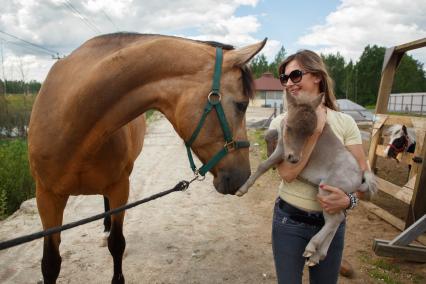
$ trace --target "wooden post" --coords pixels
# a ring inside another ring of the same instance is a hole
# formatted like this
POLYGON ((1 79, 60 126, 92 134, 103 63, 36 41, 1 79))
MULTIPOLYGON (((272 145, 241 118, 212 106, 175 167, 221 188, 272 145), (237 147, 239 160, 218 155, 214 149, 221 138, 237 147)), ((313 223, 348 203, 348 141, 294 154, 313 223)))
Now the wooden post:
POLYGON ((375 109, 376 114, 383 114, 387 113, 388 102, 392 87, 396 70, 397 67, 401 59, 405 52, 395 52, 395 47, 386 49, 385 57, 380 84, 378 95, 378 98, 376 106, 376 111, 375 109))
POLYGON ((418 171, 415 185, 412 198, 411 203, 409 207, 407 215, 405 228, 407 228, 416 221, 426 214, 426 134, 423 141, 421 156, 423 158, 423 162, 418 171))

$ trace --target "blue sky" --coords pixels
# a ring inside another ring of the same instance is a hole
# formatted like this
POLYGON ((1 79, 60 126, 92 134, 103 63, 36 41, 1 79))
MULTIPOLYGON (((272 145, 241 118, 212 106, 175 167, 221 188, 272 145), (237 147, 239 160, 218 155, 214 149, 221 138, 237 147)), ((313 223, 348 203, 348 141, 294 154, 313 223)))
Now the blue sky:
POLYGON ((313 0, 285 1, 274 0, 276 1, 260 1, 255 7, 251 6, 242 6, 237 9, 236 15, 242 16, 250 14, 255 14, 259 15, 259 21, 262 27, 255 34, 257 38, 261 38, 268 37, 268 38, 280 40, 286 51, 291 53, 296 51, 302 47, 296 42, 301 35, 307 33, 312 26, 325 23, 325 17, 334 11, 340 2, 336 0, 319 1, 313 0))
MULTIPOLYGON (((339 52, 347 60, 357 61, 365 46, 374 44, 386 47, 390 47, 426 37, 426 0, 329 0, 325 1, 305 0, 154 0, 0 0, 0 44, 3 54, 0 77, 12 80, 27 80, 34 79, 43 81, 49 69, 55 61, 50 54, 57 52, 62 56, 67 55, 87 40, 97 35, 119 31, 126 31, 172 35, 202 40, 212 40, 227 43, 239 47, 254 43, 268 36, 268 43, 262 51, 271 62, 282 45, 289 54, 303 48, 326 54, 339 52), (29 45, 16 37, 48 49, 48 51, 29 45)), ((422 63, 426 63, 426 49, 423 49, 410 53, 422 63)))

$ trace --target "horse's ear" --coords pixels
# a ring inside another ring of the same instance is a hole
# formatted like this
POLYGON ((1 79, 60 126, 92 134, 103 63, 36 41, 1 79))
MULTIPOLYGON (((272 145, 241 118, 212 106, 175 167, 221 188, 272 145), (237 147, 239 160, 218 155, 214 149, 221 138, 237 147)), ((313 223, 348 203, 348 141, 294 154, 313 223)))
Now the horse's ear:
POLYGON ((321 93, 321 94, 317 96, 318 97, 314 99, 311 104, 313 105, 311 106, 315 109, 323 102, 324 94, 325 93, 321 93))
POLYGON ((240 66, 240 67, 246 64, 251 59, 265 46, 267 39, 266 37, 263 41, 247 46, 237 49, 228 51, 226 54, 225 58, 224 58, 226 62, 233 66, 240 66))
POLYGON ((406 136, 407 135, 408 135, 407 129, 405 125, 402 125, 402 130, 406 136))

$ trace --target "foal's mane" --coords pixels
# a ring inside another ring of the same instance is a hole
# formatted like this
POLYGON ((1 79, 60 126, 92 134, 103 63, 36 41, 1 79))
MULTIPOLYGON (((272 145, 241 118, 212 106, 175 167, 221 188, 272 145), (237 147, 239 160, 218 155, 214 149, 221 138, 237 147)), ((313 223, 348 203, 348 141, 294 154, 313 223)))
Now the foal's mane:
MULTIPOLYGON (((134 42, 143 37, 147 38, 152 37, 163 37, 195 42, 208 45, 216 48, 217 47, 221 48, 224 50, 235 50, 234 46, 214 41, 203 41, 190 39, 174 36, 163 35, 155 34, 144 34, 128 32, 117 32, 119 33, 114 33, 97 36, 87 42, 93 44, 99 44, 101 45, 111 43, 118 40, 119 41, 121 40, 129 42, 134 42)), ((250 69, 247 65, 243 65, 245 66, 240 67, 242 73, 243 95, 251 99, 254 97, 254 81, 252 73, 250 69)))

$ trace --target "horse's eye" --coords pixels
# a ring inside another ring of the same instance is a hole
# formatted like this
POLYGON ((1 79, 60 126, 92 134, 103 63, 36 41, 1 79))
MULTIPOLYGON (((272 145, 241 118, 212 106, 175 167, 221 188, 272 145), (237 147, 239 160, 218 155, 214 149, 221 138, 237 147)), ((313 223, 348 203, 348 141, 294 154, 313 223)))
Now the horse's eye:
POLYGON ((236 107, 239 112, 245 113, 245 112, 247 108, 249 103, 247 102, 235 102, 236 107))

